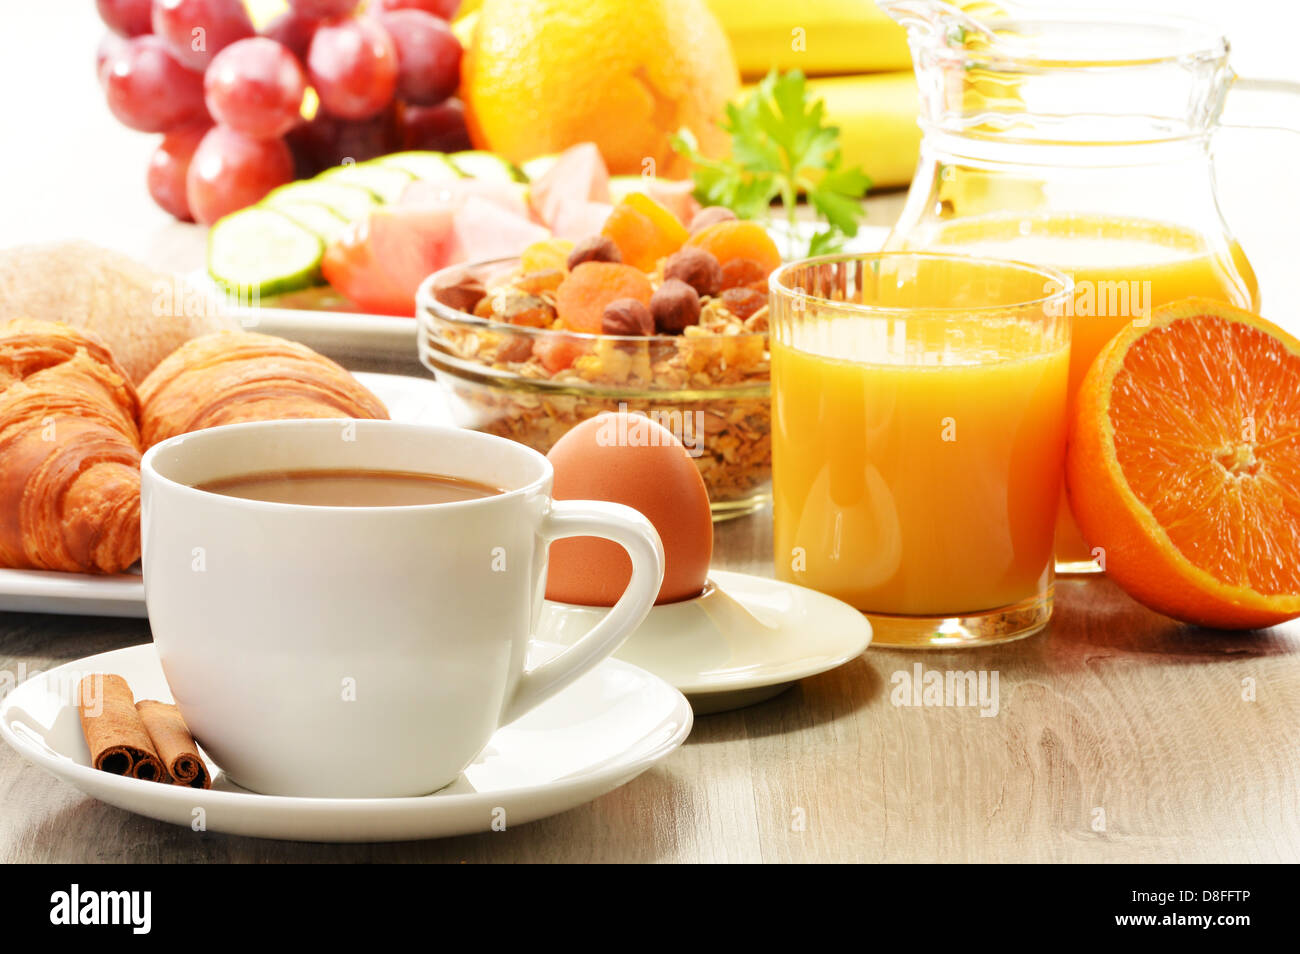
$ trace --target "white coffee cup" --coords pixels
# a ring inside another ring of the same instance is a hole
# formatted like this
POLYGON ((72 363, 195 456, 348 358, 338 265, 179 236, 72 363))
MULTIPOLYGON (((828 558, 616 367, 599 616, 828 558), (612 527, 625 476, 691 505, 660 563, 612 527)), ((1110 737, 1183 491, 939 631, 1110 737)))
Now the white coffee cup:
POLYGON ((169 685, 194 737, 236 783, 259 793, 299 796, 374 797, 425 795, 453 781, 483 750, 494 731, 560 691, 616 650, 651 610, 663 577, 663 551, 657 533, 640 512, 609 502, 551 500, 553 469, 544 456, 518 443, 465 430, 381 421, 306 420, 235 424, 178 436, 149 449, 142 462, 143 573, 150 624, 169 685), (549 541, 568 536, 605 536, 627 549, 634 567, 628 588, 606 617, 573 646, 544 664, 525 672, 525 652, 541 615, 549 541), (453 476, 503 488, 504 493, 465 501, 406 507, 322 507, 256 501, 195 489, 214 480, 269 471, 330 469, 390 470, 453 476))

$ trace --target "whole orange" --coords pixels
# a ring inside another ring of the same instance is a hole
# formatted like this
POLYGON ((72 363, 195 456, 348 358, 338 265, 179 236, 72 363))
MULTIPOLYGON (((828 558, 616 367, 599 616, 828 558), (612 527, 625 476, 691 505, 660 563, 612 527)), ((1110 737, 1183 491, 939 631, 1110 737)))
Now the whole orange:
POLYGON ((670 137, 685 125, 695 134, 705 154, 722 155, 729 145, 717 122, 740 86, 736 64, 722 28, 702 0, 484 0, 462 68, 462 91, 474 144, 517 163, 588 140, 597 143, 612 173, 683 177, 689 165, 670 148, 670 137))

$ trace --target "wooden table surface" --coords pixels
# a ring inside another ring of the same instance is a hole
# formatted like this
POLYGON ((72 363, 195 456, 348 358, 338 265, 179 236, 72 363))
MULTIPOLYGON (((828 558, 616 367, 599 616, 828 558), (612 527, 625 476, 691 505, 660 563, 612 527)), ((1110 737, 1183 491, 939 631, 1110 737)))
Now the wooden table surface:
MULTIPOLYGON (((745 710, 700 717, 688 742, 659 767, 586 806, 517 829, 438 841, 367 845, 299 844, 194 832, 136 816, 92 800, 0 747, 0 862, 173 861, 1300 861, 1300 623, 1240 636, 1181 627, 1136 605, 1103 578, 1059 581, 1056 616, 1044 634, 1007 646, 956 653, 907 653, 874 649, 840 669, 803 681, 783 695, 745 710), (992 718, 972 708, 910 708, 891 703, 892 676, 919 663, 929 670, 987 670, 999 676, 1000 706, 992 718)), ((37 77, 42 95, 5 97, 5 127, 30 130, 0 153, 0 244, 78 235, 120 248, 162 267, 189 269, 201 263, 202 233, 170 222, 149 203, 142 182, 151 139, 117 128, 96 96, 91 59, 99 31, 87 4, 53 2, 7 10, 0 34, 0 63, 6 77, 37 77)), ((15 674, 150 640, 144 621, 0 613, 0 668, 15 674)), ((765 512, 718 526, 717 567, 771 574, 771 515, 765 512)), ((1246 246, 1253 258, 1279 261, 1290 292, 1296 217, 1276 215, 1275 206, 1257 220, 1269 241, 1246 246)), ((897 196, 872 202, 873 222, 887 224, 898 209, 897 196)), ((1259 173, 1256 182, 1294 191, 1294 177, 1259 173)), ((1251 160, 1291 168, 1280 154, 1260 154, 1251 160)))
MULTIPOLYGON (((193 832, 100 804, 0 746, 0 862, 395 861, 716 861, 1100 861, 1300 861, 1300 623, 1240 636, 1182 627, 1137 606, 1103 578, 1057 581, 1057 611, 1047 631, 1020 642, 977 651, 913 653, 875 649, 837 670, 805 680, 774 699, 743 710, 699 717, 687 743, 658 767, 586 806, 514 829, 437 841, 366 845, 302 844, 193 832), (912 708, 892 704, 893 675, 920 663, 927 670, 985 670, 998 673, 999 709, 989 718, 974 708, 912 708)), ((0 668, 30 671, 150 640, 144 621, 0 613, 0 668)), ((718 526, 716 566, 771 575, 770 514, 761 513, 718 526)))

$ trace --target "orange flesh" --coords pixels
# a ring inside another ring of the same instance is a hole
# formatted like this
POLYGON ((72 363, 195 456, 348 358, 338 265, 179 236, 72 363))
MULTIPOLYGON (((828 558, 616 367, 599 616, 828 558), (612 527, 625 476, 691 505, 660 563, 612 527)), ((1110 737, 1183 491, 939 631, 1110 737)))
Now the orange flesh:
POLYGON ((1112 384, 1109 408, 1116 458, 1127 483, 1186 559, 1219 580, 1269 596, 1300 593, 1300 356, 1278 339, 1253 326, 1208 315, 1180 319, 1139 337, 1129 348, 1112 384))

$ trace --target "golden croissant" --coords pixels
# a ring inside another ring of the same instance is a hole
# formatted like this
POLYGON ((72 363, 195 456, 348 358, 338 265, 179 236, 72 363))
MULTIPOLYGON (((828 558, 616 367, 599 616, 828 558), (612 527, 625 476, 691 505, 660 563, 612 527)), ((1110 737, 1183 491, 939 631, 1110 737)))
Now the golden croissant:
POLYGON ((140 553, 139 399, 123 368, 97 339, 61 324, 23 318, 0 326, 0 563, 2 567, 109 573, 119 572, 137 561, 140 553))
POLYGON ((248 332, 219 332, 191 340, 167 356, 139 385, 143 409, 141 431, 145 448, 173 436, 213 426, 250 421, 313 418, 388 418, 385 406, 342 367, 301 344, 276 337, 248 332))

